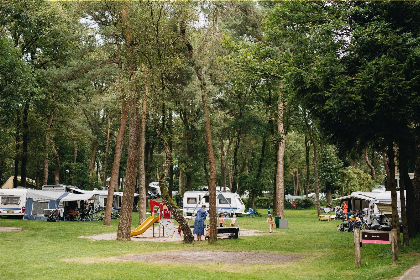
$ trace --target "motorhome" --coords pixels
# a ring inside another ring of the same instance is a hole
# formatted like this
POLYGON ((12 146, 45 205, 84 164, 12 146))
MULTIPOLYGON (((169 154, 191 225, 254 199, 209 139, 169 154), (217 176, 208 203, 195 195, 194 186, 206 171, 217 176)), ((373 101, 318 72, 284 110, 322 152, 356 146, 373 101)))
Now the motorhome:
POLYGON ((27 193, 27 189, 0 189, 0 216, 8 216, 23 217, 25 212, 25 206, 27 193))
MULTIPOLYGON (((225 192, 216 192, 216 208, 218 213, 237 214, 245 214, 245 206, 239 195, 237 193, 225 192)), ((188 191, 184 193, 183 202, 183 212, 184 216, 190 215, 194 215, 197 211, 202 205, 206 205, 207 209, 209 208, 209 191, 188 191)))

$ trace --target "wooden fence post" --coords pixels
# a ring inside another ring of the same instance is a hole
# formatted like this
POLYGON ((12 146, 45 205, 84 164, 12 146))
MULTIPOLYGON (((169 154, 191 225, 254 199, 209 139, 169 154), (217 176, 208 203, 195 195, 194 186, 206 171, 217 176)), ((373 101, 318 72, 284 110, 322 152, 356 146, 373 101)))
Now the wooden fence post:
POLYGON ((396 229, 392 229, 391 232, 390 236, 392 249, 393 260, 393 264, 397 264, 398 260, 398 244, 397 240, 398 236, 397 231, 396 229))
POLYGON ((361 259, 360 242, 360 230, 359 228, 355 228, 354 231, 354 235, 355 253, 355 263, 356 267, 360 267, 361 265, 361 259))

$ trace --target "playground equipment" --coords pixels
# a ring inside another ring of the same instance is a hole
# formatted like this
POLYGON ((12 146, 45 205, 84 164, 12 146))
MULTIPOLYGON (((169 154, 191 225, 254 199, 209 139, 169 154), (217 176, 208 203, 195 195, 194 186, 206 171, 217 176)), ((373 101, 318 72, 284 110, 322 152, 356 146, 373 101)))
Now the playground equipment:
MULTIPOLYGON (((156 223, 158 223, 163 226, 164 230, 166 227, 166 232, 167 236, 171 238, 176 237, 181 237, 178 231, 173 222, 171 214, 167 206, 163 204, 150 199, 151 215, 148 219, 142 223, 139 227, 131 231, 131 236, 139 235, 145 232, 149 228, 156 223)), ((165 230, 164 233, 165 235, 165 230)))

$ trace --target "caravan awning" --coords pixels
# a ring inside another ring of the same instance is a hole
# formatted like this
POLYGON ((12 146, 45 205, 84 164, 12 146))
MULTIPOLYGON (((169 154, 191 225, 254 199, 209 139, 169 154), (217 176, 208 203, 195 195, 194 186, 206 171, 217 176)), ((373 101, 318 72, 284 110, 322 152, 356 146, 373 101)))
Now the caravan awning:
POLYGON ((87 194, 79 194, 69 193, 68 195, 61 199, 61 201, 86 201, 92 199, 94 199, 93 195, 89 193, 87 194))
POLYGON ((63 192, 47 191, 37 190, 28 190, 27 193, 27 197, 30 198, 37 199, 41 199, 56 200, 60 198, 63 194, 66 194, 63 192))

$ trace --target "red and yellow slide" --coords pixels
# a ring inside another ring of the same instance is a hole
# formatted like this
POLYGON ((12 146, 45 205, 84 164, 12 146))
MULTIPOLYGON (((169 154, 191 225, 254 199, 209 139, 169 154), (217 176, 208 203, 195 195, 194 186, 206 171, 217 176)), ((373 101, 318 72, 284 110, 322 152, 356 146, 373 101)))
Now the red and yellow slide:
POLYGON ((152 216, 151 216, 144 221, 139 227, 134 230, 131 231, 131 237, 134 236, 139 235, 145 232, 148 228, 154 224, 154 223, 159 222, 160 219, 159 215, 156 215, 156 217, 152 216))

